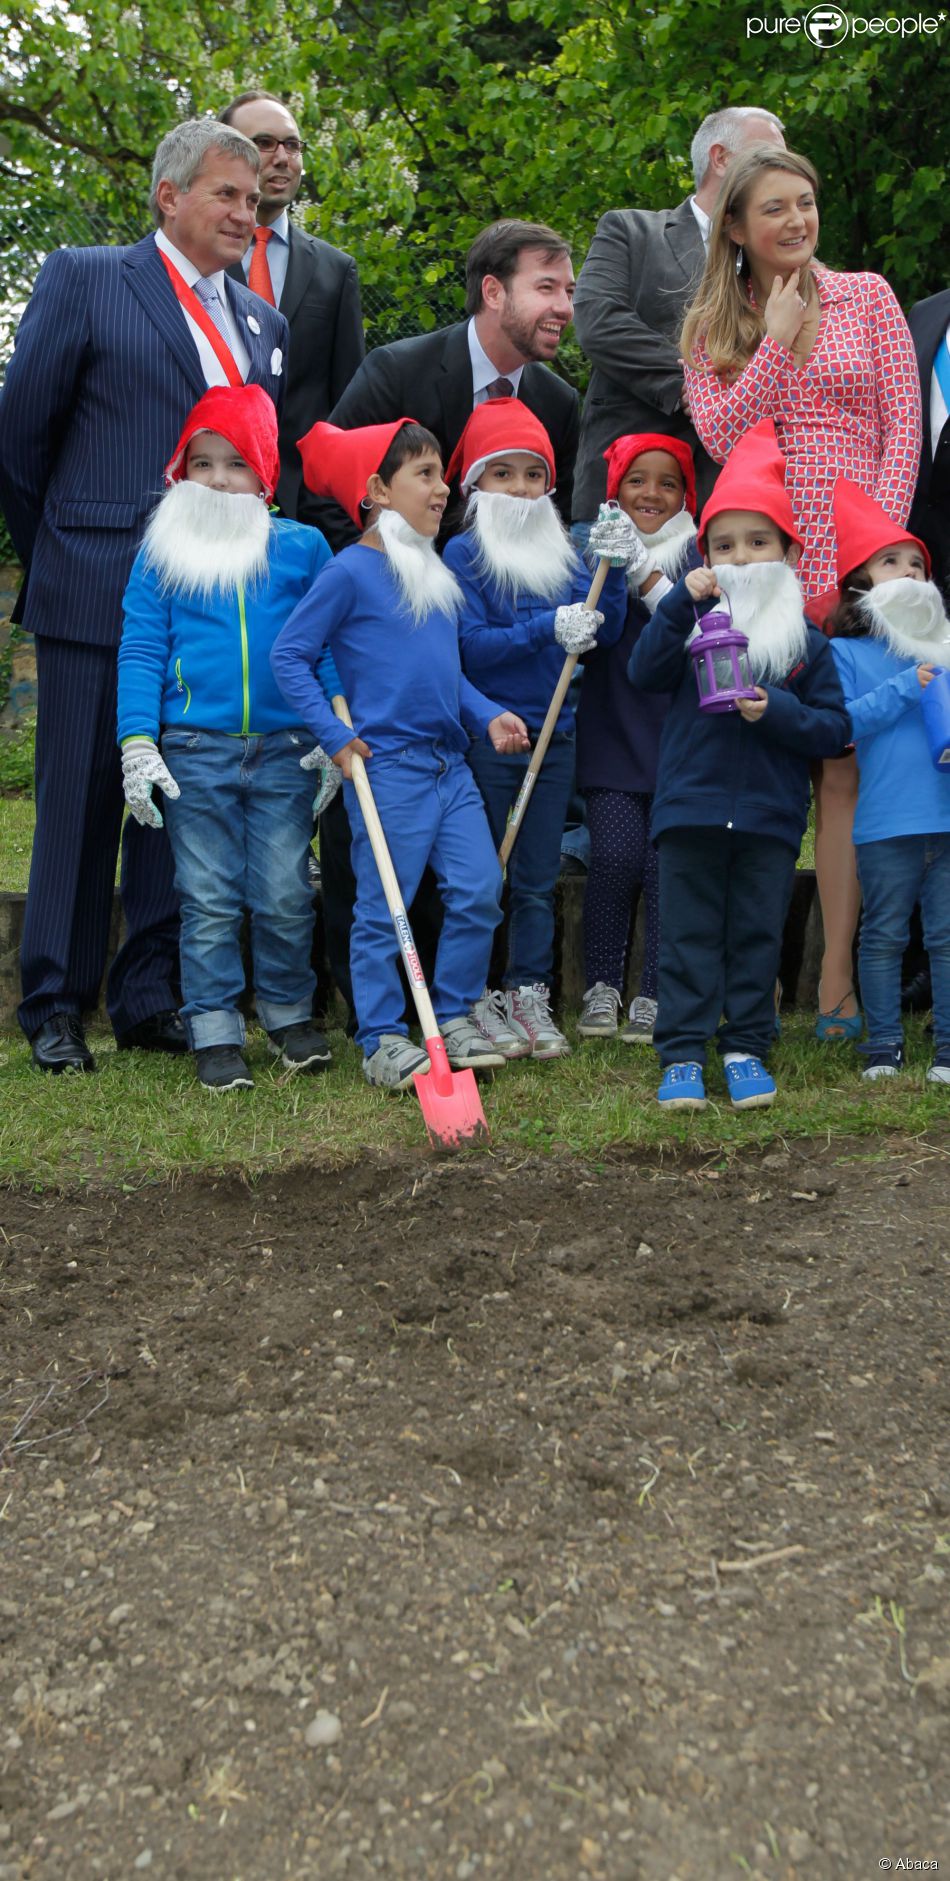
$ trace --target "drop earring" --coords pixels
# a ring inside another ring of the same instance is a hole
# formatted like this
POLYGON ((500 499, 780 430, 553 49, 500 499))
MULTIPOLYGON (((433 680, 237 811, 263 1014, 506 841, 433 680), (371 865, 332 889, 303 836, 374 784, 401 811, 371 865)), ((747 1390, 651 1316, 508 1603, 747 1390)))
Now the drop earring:
POLYGON ((735 272, 737 277, 741 276, 744 264, 744 250, 742 245, 738 245, 735 263, 735 272))

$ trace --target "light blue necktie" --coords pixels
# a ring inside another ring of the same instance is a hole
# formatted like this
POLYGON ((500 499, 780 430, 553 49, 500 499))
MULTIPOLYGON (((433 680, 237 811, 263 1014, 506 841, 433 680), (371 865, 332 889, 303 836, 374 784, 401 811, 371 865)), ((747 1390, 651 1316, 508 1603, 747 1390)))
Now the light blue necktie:
POLYGON ((228 347, 229 351, 233 350, 233 339, 228 327, 224 308, 214 283, 207 278, 198 277, 193 284, 193 290, 208 314, 228 347))

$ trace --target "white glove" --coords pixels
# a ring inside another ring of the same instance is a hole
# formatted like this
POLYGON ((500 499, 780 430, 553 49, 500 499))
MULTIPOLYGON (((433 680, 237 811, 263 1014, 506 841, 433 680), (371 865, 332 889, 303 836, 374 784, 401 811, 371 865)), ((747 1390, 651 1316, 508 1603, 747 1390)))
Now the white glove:
POLYGON ((317 745, 300 759, 300 767, 306 771, 320 770, 322 774, 313 803, 312 812, 315 818, 324 810, 337 794, 342 782, 342 772, 321 746, 317 745))
POLYGON ((597 520, 591 530, 586 551, 591 558, 607 559, 612 567, 623 567, 631 578, 647 572, 645 566, 650 556, 631 520, 613 501, 601 504, 597 520))
POLYGON ((123 745, 121 755, 124 796, 131 814, 140 825, 160 829, 163 825, 163 818, 157 806, 152 800, 152 789, 157 785, 168 799, 177 800, 180 796, 180 789, 166 766, 154 741, 143 736, 130 739, 123 745))
POLYGON ((554 624, 554 638, 567 654, 577 656, 590 651, 596 646, 596 633, 604 621, 604 615, 578 602, 560 607, 555 611, 554 624))

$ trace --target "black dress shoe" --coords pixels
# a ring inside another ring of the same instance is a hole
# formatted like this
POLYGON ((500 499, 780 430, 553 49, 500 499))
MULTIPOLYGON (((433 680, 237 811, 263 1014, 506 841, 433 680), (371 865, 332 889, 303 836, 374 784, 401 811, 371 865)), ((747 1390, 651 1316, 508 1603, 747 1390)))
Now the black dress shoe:
POLYGON ((189 1049, 184 1025, 177 1011, 171 1010, 148 1017, 117 1037, 117 1049, 121 1051, 133 1049, 177 1055, 185 1054, 189 1049))
POLYGON ((901 1008, 902 1012, 917 1013, 929 1011, 932 1007, 932 991, 931 976, 929 964, 925 964, 901 990, 901 1008))
POLYGON ((95 1072, 95 1061, 87 1046, 80 1016, 74 1013, 57 1013, 41 1026, 31 1038, 32 1061, 35 1068, 57 1075, 68 1071, 95 1072))

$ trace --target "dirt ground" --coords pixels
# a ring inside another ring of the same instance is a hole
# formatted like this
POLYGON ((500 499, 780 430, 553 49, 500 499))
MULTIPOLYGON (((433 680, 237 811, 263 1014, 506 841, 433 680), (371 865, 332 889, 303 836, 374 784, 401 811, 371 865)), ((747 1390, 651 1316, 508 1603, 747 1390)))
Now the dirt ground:
POLYGON ((947 1143, 861 1142, 797 1146, 732 1162, 583 1163, 419 1156, 273 1180, 2 1197, 0 1300, 0 1881, 149 1875, 227 1881, 416 1875, 450 1881, 708 1881, 950 1870, 950 1708, 947 1143))

